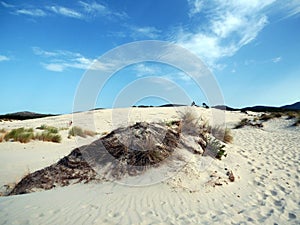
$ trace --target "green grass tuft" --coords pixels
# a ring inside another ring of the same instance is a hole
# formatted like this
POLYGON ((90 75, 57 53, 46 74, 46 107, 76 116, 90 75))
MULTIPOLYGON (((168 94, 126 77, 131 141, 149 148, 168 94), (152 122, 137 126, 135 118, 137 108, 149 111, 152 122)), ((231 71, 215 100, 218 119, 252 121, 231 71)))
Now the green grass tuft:
POLYGON ((13 140, 14 141, 18 141, 22 143, 27 143, 32 139, 34 139, 34 135, 33 130, 32 128, 26 129, 23 127, 15 129, 14 129, 7 133, 6 133, 4 137, 5 141, 13 140))
POLYGON ((50 133, 58 133, 59 132, 58 128, 57 128, 53 126, 49 126, 44 124, 42 125, 41 126, 36 128, 37 129, 48 131, 50 133))
POLYGON ((217 139, 223 142, 227 143, 231 143, 233 140, 233 135, 232 137, 230 129, 226 128, 224 128, 221 126, 213 126, 215 127, 208 126, 208 132, 212 134, 212 136, 213 136, 217 139))
POLYGON ((72 136, 76 137, 74 136, 79 136, 85 138, 88 136, 94 136, 98 133, 90 130, 85 130, 80 127, 77 126, 73 126, 75 127, 70 128, 68 138, 72 137, 72 136))
POLYGON ((52 133, 48 131, 43 131, 42 133, 38 134, 35 135, 35 139, 43 141, 51 142, 60 143, 62 139, 60 134, 52 133))
POLYGON ((208 143, 204 153, 204 155, 207 155, 217 159, 221 160, 223 156, 226 157, 227 155, 225 149, 224 151, 225 146, 218 140, 213 138, 209 138, 208 141, 208 143))

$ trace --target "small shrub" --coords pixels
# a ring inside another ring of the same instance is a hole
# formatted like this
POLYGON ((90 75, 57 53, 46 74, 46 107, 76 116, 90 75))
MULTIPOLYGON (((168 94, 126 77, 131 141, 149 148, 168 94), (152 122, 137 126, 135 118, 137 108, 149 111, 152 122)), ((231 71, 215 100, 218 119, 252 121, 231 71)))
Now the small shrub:
POLYGON ((283 114, 278 112, 274 112, 272 113, 266 114, 262 114, 259 118, 259 120, 263 121, 267 121, 271 119, 278 118, 280 118, 282 115, 283 114))
POLYGON ((214 138, 209 138, 208 141, 207 146, 205 150, 204 155, 207 155, 220 160, 221 160, 223 155, 225 157, 228 155, 226 154, 224 149, 225 145, 224 146, 221 142, 214 138))
POLYGON ((90 130, 84 130, 84 133, 85 135, 93 137, 94 136, 98 133, 90 130))
POLYGON ((233 139, 233 135, 232 137, 230 129, 226 128, 225 129, 224 138, 224 142, 227 143, 232 143, 233 139))
POLYGON ((15 140, 13 141, 18 141, 22 143, 26 143, 30 141, 32 139, 34 139, 34 135, 33 130, 32 128, 26 129, 23 127, 15 129, 14 129, 7 133, 6 133, 4 137, 5 141, 9 141, 11 139, 15 140))
POLYGON ((3 127, 1 130, 0 128, 0 133, 6 133, 6 131, 3 127))
POLYGON ((179 122, 180 121, 172 120, 171 121, 167 121, 165 122, 166 126, 171 127, 174 125, 178 124, 179 122))
POLYGON ((294 124, 291 126, 300 126, 300 117, 298 117, 294 124))
POLYGON ((42 125, 41 126, 36 128, 36 129, 45 130, 47 129, 47 125, 44 124, 42 125))
POLYGON ((106 135, 110 132, 105 131, 100 134, 102 135, 106 135))
POLYGON ((60 143, 62 139, 60 134, 52 133, 48 131, 43 131, 42 133, 38 134, 35 135, 35 139, 43 141, 45 141, 59 143, 60 143))
POLYGON ((195 114, 195 112, 189 109, 190 110, 187 110, 181 114, 181 119, 182 125, 181 130, 184 134, 185 133, 192 135, 198 135, 200 132, 200 127, 199 122, 200 118, 195 114))
POLYGON ((42 125, 41 126, 36 128, 37 129, 45 130, 51 133, 58 133, 58 128, 57 128, 53 126, 48 126, 44 124, 42 125))
POLYGON ((249 119, 245 118, 241 120, 234 128, 235 129, 243 128, 244 126, 249 125, 250 125, 251 121, 249 119))
POLYGON ((26 143, 30 142, 30 140, 34 138, 34 136, 33 132, 22 132, 24 133, 20 133, 17 140, 18 141, 22 143, 26 143))
POLYGON ((74 136, 79 136, 85 138, 86 136, 86 134, 85 134, 83 129, 81 127, 75 126, 73 127, 69 130, 69 137, 74 136))
POLYGON ((231 134, 230 129, 226 128, 224 128, 221 126, 213 126, 215 127, 208 126, 208 132, 212 134, 215 138, 223 142, 227 143, 231 143, 233 139, 232 135, 231 134))

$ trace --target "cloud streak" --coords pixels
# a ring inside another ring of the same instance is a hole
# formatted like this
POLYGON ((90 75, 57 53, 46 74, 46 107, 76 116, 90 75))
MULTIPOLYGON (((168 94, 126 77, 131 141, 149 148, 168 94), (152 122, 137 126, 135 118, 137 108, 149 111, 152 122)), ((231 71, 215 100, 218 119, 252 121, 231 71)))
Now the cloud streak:
POLYGON ((21 10, 17 10, 16 9, 15 14, 20 15, 20 14, 27 15, 35 17, 42 17, 48 15, 45 13, 46 12, 40 9, 19 9, 21 10))
POLYGON ((4 55, 0 55, 0 62, 7 61, 11 60, 10 59, 10 58, 4 55))
POLYGON ((51 16, 55 15, 67 17, 75 19, 85 20, 89 20, 98 17, 106 17, 106 19, 123 19, 127 18, 127 13, 121 12, 113 11, 106 6, 102 4, 92 1, 91 2, 79 1, 76 5, 72 7, 68 7, 56 4, 54 5, 45 5, 44 7, 36 8, 30 5, 21 6, 9 4, 5 2, 1 2, 2 6, 10 10, 11 14, 17 15, 21 15, 34 17, 51 16))
POLYGON ((48 9, 57 14, 60 15, 68 17, 80 19, 83 18, 83 15, 80 13, 72 9, 60 6, 50 6, 52 7, 48 7, 48 9))
POLYGON ((91 70, 110 70, 113 65, 113 63, 103 63, 96 60, 98 59, 94 59, 86 57, 79 53, 65 50, 46 51, 38 47, 33 47, 32 49, 34 54, 43 58, 43 62, 41 64, 45 69, 50 71, 57 72, 62 72, 70 69, 91 70))
POLYGON ((199 26, 192 30, 183 29, 179 30, 175 39, 176 42, 189 49, 199 56, 209 65, 213 68, 219 68, 218 61, 223 58, 232 56, 240 49, 254 40, 260 32, 268 23, 268 18, 265 13, 265 9, 272 4, 275 0, 267 0, 263 2, 257 0, 251 1, 231 1, 213 0, 205 5, 199 0, 189 0, 190 10, 190 16, 199 16, 200 14, 205 18, 207 18, 207 22, 205 26, 199 24, 199 26))
POLYGON ((292 0, 288 2, 284 2, 276 0, 271 0, 261 1, 257 0, 249 1, 245 0, 237 1, 232 1, 214 0, 208 1, 198 0, 187 0, 190 9, 188 14, 193 21, 197 24, 195 28, 180 28, 174 37, 174 41, 179 44, 195 53, 203 59, 211 68, 216 69, 222 67, 219 63, 221 59, 232 56, 238 52, 242 47, 254 41, 262 30, 269 24, 269 18, 276 14, 281 14, 282 18, 286 18, 290 17, 299 16, 300 12, 300 2, 297 0, 292 0), (204 19, 205 24, 201 23, 204 19), (201 18, 201 20, 196 19, 201 18))
POLYGON ((33 47, 33 53, 36 55, 43 57, 45 62, 41 63, 44 68, 50 71, 58 72, 62 72, 68 69, 82 69, 84 70, 89 69, 94 62, 94 59, 90 59, 86 57, 85 57, 79 53, 63 50, 50 51, 46 51, 38 47, 33 47))

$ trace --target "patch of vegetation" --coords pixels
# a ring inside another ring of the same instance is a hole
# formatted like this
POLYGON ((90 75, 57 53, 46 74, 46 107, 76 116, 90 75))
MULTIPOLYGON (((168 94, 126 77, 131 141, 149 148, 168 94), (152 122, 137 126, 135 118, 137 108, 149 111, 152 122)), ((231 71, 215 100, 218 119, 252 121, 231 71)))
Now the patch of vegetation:
POLYGON ((231 143, 233 141, 233 137, 232 137, 230 129, 226 128, 224 128, 221 126, 213 126, 215 127, 208 126, 208 132, 212 134, 212 136, 213 136, 217 139, 223 142, 227 143, 231 143))
POLYGON ((171 127, 178 124, 180 122, 176 120, 169 120, 171 121, 167 121, 165 122, 166 126, 171 127))
POLYGON ((59 130, 57 130, 59 129, 53 126, 49 126, 44 124, 42 125, 41 126, 36 128, 37 129, 48 131, 50 133, 58 133, 59 130))
POLYGON ((224 151, 225 145, 223 144, 218 140, 214 138, 209 138, 208 141, 207 146, 205 150, 204 155, 207 155, 217 159, 221 160, 223 156, 226 157, 227 155, 225 149, 224 151))
POLYGON ((14 141, 18 141, 22 143, 27 143, 31 140, 34 139, 34 135, 33 130, 32 128, 26 129, 23 127, 15 129, 14 129, 7 133, 6 133, 4 137, 5 141, 13 140, 14 141))
POLYGON ((0 131, 0 133, 6 133, 6 130, 3 128, 1 128, 0 131))
POLYGON ((61 135, 60 135, 56 133, 52 133, 48 131, 43 131, 42 133, 38 134, 35 135, 35 139, 42 141, 52 142, 59 143, 60 143, 62 139, 61 135))
POLYGON ((98 134, 96 133, 98 132, 96 132, 89 130, 84 130, 84 134, 88 135, 86 136, 91 136, 92 137, 98 134))
POLYGON ((245 118, 241 120, 234 128, 235 129, 243 128, 243 127, 251 124, 251 121, 249 119, 245 118))
POLYGON ((191 135, 199 135, 201 131, 200 130, 200 126, 199 122, 200 118, 197 116, 195 112, 190 109, 188 109, 180 115, 181 123, 182 124, 181 128, 181 132, 191 135))
POLYGON ((293 119, 299 117, 300 117, 300 112, 297 112, 299 113, 292 111, 290 111, 286 113, 287 119, 290 120, 288 119, 293 119))
POLYGON ((291 126, 300 126, 300 117, 298 117, 294 124, 291 126))
POLYGON ((250 126, 258 128, 262 128, 263 126, 262 122, 256 122, 260 119, 255 117, 253 120, 250 120, 246 118, 243 119, 233 128, 236 129, 242 128, 246 126, 250 126))
POLYGON ((259 120, 264 121, 264 122, 269 120, 271 119, 278 118, 282 117, 283 114, 279 112, 271 112, 273 113, 266 114, 262 114, 259 118, 259 120))
POLYGON ((88 136, 95 136, 97 133, 93 131, 87 130, 82 129, 81 127, 75 126, 71 128, 70 127, 68 138, 72 137, 72 136, 76 137, 74 136, 79 136, 85 138, 88 136))

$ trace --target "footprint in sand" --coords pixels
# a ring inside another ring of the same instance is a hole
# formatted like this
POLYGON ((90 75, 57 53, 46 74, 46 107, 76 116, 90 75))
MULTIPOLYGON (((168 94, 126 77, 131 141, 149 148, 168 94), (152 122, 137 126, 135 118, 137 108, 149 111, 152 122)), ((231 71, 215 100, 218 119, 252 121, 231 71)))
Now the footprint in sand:
POLYGON ((298 217, 293 213, 289 213, 289 215, 288 213, 289 219, 296 219, 298 217))

